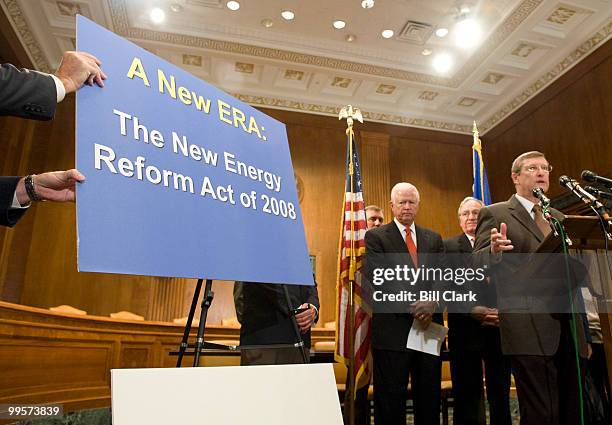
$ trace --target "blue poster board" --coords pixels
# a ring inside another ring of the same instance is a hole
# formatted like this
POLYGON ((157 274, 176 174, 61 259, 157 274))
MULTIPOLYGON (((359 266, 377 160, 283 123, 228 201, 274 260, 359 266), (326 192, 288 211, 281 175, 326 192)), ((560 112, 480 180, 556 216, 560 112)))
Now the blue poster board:
POLYGON ((77 189, 78 264, 79 271, 312 285, 313 280, 285 128, 283 124, 83 17, 77 16, 77 50, 91 53, 102 61, 102 68, 108 76, 104 88, 86 86, 77 92, 76 137, 77 167, 87 178, 77 189))

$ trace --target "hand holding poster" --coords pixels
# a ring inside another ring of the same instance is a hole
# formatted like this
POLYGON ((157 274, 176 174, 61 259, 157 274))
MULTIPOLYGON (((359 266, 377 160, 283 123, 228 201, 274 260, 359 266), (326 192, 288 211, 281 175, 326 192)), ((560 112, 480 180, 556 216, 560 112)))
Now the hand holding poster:
POLYGON ((100 59, 108 78, 103 89, 97 87, 85 88, 77 93, 77 166, 88 178, 78 189, 77 203, 79 270, 163 276, 301 284, 313 284, 285 128, 283 124, 80 16, 77 20, 78 49, 90 52, 100 59))

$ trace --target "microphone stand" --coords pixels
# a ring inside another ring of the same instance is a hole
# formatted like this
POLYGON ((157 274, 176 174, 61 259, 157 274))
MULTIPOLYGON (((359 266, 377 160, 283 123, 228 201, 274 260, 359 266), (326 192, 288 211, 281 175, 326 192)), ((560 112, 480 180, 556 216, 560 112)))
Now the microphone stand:
MULTIPOLYGON (((603 222, 608 224, 608 228, 612 228, 612 221, 604 205, 592 195, 580 186, 577 181, 566 176, 561 176, 559 180, 561 185, 567 188, 592 209, 600 219, 603 222)), ((603 230, 608 240, 612 240, 612 235, 609 230, 604 228, 603 230)))
MULTIPOLYGON (((558 221, 554 218, 550 212, 550 199, 546 196, 541 188, 533 188, 532 193, 540 200, 542 208, 542 213, 543 217, 547 220, 549 224, 555 237, 559 237, 559 233, 557 227, 558 221)), ((568 239, 565 241, 571 244, 571 241, 568 239)))

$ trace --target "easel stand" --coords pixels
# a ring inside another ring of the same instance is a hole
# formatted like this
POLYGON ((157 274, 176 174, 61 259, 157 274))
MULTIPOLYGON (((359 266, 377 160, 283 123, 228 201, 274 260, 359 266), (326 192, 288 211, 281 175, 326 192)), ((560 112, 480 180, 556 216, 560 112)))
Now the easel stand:
MULTIPOLYGON (((212 289, 212 280, 207 278, 204 295, 201 305, 201 312, 195 346, 193 367, 198 367, 202 349, 204 348, 204 331, 208 310, 212 303, 214 296, 212 289)), ((203 279, 198 279, 187 320, 185 327, 184 334, 180 345, 177 362, 177 367, 181 367, 183 357, 188 347, 189 336, 197 303, 202 287, 203 279)), ((219 348, 225 347, 216 344, 214 348, 219 348)))
MULTIPOLYGON (((295 348, 299 348, 303 364, 308 363, 309 355, 306 350, 295 316, 287 287, 286 285, 282 285, 284 295, 296 338, 296 344, 290 344, 255 345, 239 346, 229 346, 218 344, 204 342, 204 337, 205 325, 208 311, 214 298, 214 293, 212 290, 212 280, 207 278, 205 287, 204 294, 201 304, 201 314, 193 353, 194 357, 193 367, 198 367, 201 355, 203 349, 209 349, 233 351, 245 349, 266 349, 295 348)), ((192 354, 188 352, 189 344, 189 337, 198 300, 199 300, 203 279, 198 279, 194 293, 183 335, 181 343, 179 347, 177 363, 176 367, 181 367, 183 358, 185 354, 192 354)))

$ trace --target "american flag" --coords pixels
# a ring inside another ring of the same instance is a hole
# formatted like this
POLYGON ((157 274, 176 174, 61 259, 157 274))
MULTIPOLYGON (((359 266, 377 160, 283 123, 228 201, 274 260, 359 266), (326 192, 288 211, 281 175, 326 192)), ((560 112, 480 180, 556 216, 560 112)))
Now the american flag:
POLYGON ((347 149, 346 180, 344 200, 343 217, 339 247, 339 258, 337 288, 336 330, 336 350, 335 355, 336 361, 346 364, 350 361, 351 356, 349 344, 349 285, 353 283, 354 291, 354 374, 355 390, 369 383, 371 372, 371 355, 370 351, 371 329, 371 308, 367 303, 362 290, 362 270, 365 251, 365 239, 366 225, 365 208, 358 154, 353 131, 350 128, 347 132, 348 138, 347 149))

